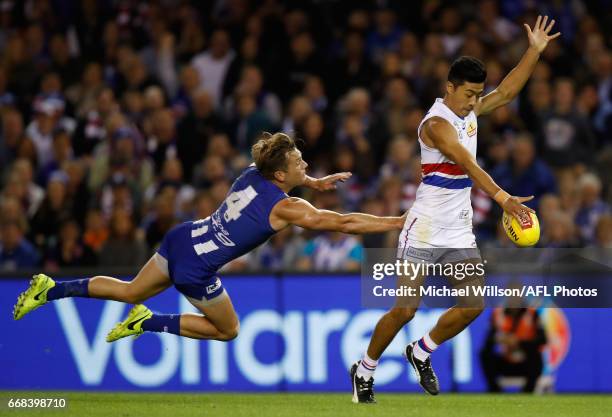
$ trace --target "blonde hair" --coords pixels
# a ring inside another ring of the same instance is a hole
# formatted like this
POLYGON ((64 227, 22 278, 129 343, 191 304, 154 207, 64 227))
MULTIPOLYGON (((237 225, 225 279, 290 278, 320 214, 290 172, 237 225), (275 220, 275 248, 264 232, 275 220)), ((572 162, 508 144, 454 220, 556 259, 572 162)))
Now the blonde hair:
POLYGON ((294 139, 287 135, 280 132, 273 134, 267 132, 263 132, 257 141, 252 147, 251 154, 257 168, 264 177, 268 179, 273 179, 275 171, 287 169, 287 154, 297 148, 294 139))

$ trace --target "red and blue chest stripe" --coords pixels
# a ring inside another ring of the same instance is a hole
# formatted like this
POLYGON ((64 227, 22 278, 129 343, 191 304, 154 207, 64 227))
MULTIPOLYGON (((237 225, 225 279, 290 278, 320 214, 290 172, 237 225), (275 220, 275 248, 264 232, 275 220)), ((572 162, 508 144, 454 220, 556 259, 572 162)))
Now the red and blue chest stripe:
POLYGON ((445 162, 439 163, 421 164, 423 177, 422 182, 425 184, 442 188, 451 189, 464 189, 472 186, 473 182, 461 168, 461 167, 453 163, 445 162))

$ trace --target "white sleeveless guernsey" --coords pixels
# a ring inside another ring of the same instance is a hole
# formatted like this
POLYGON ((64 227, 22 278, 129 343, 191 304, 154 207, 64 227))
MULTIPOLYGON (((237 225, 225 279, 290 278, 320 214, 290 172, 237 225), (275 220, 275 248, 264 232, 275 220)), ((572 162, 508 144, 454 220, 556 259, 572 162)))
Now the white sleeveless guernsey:
POLYGON ((458 116, 444 104, 442 99, 438 98, 420 123, 418 131, 423 179, 417 190, 415 202, 411 208, 398 242, 399 251, 397 255, 404 258, 408 256, 404 248, 476 248, 476 243, 472 228, 472 210, 470 197, 472 181, 460 167, 446 157, 437 149, 428 146, 421 140, 421 128, 426 121, 433 117, 438 117, 447 121, 456 131, 459 142, 475 157, 477 146, 477 119, 473 110, 464 119, 458 116))
POLYGON ((433 117, 442 118, 455 128, 459 142, 474 156, 476 156, 477 144, 477 119, 473 110, 464 118, 459 117, 444 104, 442 99, 438 98, 420 123, 418 130, 418 138, 421 152, 422 182, 418 188, 415 202, 411 209, 411 214, 421 217, 428 217, 434 225, 444 228, 461 228, 472 225, 472 210, 470 197, 472 181, 460 167, 446 157, 437 149, 428 146, 421 140, 421 128, 426 121, 433 117))

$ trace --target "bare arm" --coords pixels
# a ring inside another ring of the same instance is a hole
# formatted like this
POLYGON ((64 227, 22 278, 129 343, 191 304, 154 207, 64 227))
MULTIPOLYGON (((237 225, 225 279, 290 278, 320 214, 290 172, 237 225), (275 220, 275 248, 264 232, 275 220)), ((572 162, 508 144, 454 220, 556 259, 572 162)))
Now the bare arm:
POLYGON ((425 140, 431 143, 445 156, 460 166, 467 175, 473 180, 476 185, 484 191, 491 197, 501 206, 503 210, 517 217, 525 210, 533 212, 533 210, 521 204, 534 198, 533 196, 527 197, 513 197, 499 187, 487 172, 480 167, 472 154, 462 145, 458 141, 456 130, 446 121, 438 117, 432 117, 423 126, 422 133, 425 140))
POLYGON ((547 26, 548 16, 538 16, 533 31, 526 23, 524 26, 526 30, 529 41, 529 46, 519 62, 502 81, 497 88, 480 99, 474 110, 477 115, 489 113, 495 109, 508 103, 516 97, 523 87, 535 68, 541 53, 546 47, 549 41, 560 36, 559 32, 553 35, 548 36, 555 22, 553 19, 547 26))
POLYGON ((315 230, 336 231, 344 233, 356 234, 384 232, 394 230, 401 230, 405 221, 405 217, 381 217, 360 213, 343 214, 328 210, 317 209, 305 200, 294 197, 290 197, 279 202, 274 208, 270 216, 270 223, 275 230, 279 230, 287 226, 292 224, 308 229, 315 230))

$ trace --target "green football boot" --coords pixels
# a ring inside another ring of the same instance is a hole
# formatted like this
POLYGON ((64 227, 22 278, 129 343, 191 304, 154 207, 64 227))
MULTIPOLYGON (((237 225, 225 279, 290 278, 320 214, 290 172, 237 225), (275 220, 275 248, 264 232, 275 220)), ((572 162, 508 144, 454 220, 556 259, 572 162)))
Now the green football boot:
POLYGON ((140 336, 144 331, 142 328, 142 323, 146 320, 152 317, 153 313, 146 306, 139 304, 133 307, 128 314, 128 316, 124 321, 117 324, 108 334, 106 338, 106 342, 113 342, 119 339, 133 335, 135 339, 140 336))
POLYGON ((39 274, 33 276, 28 289, 19 295, 17 302, 14 307, 13 312, 14 316, 14 320, 19 320, 26 314, 47 303, 47 292, 56 285, 55 281, 50 277, 44 274, 39 274))

